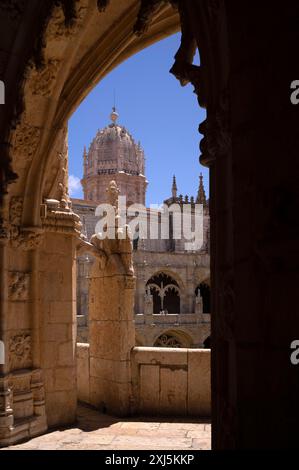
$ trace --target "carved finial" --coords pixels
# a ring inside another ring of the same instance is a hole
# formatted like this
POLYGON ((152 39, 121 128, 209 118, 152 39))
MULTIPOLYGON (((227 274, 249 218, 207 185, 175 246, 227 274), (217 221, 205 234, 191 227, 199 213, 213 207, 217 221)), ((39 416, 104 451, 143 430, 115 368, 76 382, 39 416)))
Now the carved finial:
POLYGON ((116 111, 115 105, 114 107, 113 105, 111 116, 110 114, 111 121, 112 119, 113 124, 115 124, 119 116, 119 115, 116 111))
POLYGON ((203 180, 203 176, 201 172, 199 178, 199 181, 200 179, 198 193, 196 203, 198 204, 202 204, 205 206, 207 205, 207 201, 205 191, 203 180))
POLYGON ((117 207, 118 205, 118 198, 120 191, 115 181, 113 180, 111 181, 110 182, 108 187, 106 190, 108 197, 108 201, 113 207, 117 207))
POLYGON ((177 198, 177 189, 176 178, 174 174, 173 178, 172 189, 172 196, 173 198, 177 198))

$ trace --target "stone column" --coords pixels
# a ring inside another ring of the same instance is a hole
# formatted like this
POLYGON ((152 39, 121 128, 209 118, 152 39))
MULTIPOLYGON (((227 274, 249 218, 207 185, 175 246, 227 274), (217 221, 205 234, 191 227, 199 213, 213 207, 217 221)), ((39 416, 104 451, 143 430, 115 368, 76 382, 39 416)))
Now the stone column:
POLYGON ((102 234, 94 235, 91 242, 96 258, 91 275, 89 305, 90 319, 89 323, 90 331, 90 403, 103 411, 120 416, 124 416, 130 414, 131 392, 131 372, 130 353, 135 344, 134 308, 135 280, 132 262, 132 244, 126 227, 119 227, 117 198, 119 191, 115 182, 111 182, 107 191, 109 200, 116 212, 116 216, 109 229, 115 229, 115 239, 101 238, 102 234))
POLYGON ((135 344, 135 331, 133 319, 135 277, 124 274, 118 274, 110 275, 101 270, 96 262, 93 271, 90 286, 90 320, 89 324, 90 330, 90 403, 103 411, 120 416, 124 416, 130 414, 131 378, 130 353, 135 344))

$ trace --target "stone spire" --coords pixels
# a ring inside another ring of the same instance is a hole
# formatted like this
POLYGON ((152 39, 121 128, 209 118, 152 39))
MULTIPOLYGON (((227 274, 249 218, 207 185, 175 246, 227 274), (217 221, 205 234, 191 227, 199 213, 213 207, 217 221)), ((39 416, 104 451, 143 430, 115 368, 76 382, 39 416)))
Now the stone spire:
POLYGON ((198 204, 203 204, 203 206, 205 206, 207 205, 207 201, 205 191, 203 180, 203 176, 201 172, 200 174, 199 179, 199 187, 196 202, 198 204))
POLYGON ((172 189, 172 196, 173 198, 177 198, 177 189, 176 178, 174 174, 173 178, 172 189))

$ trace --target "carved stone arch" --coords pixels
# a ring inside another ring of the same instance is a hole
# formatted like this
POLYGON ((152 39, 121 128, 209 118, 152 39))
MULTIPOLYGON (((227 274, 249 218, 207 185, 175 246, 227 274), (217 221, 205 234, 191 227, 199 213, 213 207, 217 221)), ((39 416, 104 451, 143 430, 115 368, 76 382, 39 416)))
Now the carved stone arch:
POLYGON ((162 333, 161 333, 154 339, 153 344, 154 347, 173 347, 188 348, 192 346, 193 342, 192 338, 189 334, 182 330, 177 329, 175 330, 166 330, 162 333))
POLYGON ((178 273, 167 267, 162 267, 159 269, 153 270, 149 276, 148 277, 147 282, 152 278, 160 273, 163 273, 173 279, 177 284, 181 292, 185 289, 185 285, 179 273, 178 273))
MULTIPOLYGON (((50 67, 54 69, 53 61, 63 63, 63 72, 61 68, 57 77, 52 80, 52 91, 53 103, 47 111, 47 121, 41 124, 39 149, 34 156, 26 182, 26 188, 35 187, 35 191, 27 191, 24 203, 24 224, 32 226, 40 224, 39 209, 45 186, 50 184, 46 169, 54 166, 57 159, 57 147, 62 146, 61 132, 71 114, 82 100, 102 78, 123 61, 140 50, 158 40, 177 31, 179 27, 178 15, 166 5, 160 10, 146 36, 138 39, 133 32, 133 26, 137 13, 137 8, 130 7, 129 2, 122 2, 119 8, 119 19, 107 30, 101 33, 100 27, 97 28, 98 37, 94 40, 95 32, 94 15, 98 16, 100 24, 105 24, 105 17, 97 12, 95 2, 89 3, 87 19, 81 22, 73 35, 69 35, 68 30, 65 31, 65 41, 69 41, 73 47, 72 53, 68 53, 58 59, 54 58, 49 62, 44 64, 45 75, 50 67), (80 46, 85 39, 90 37, 94 39, 85 47, 85 55, 81 56, 80 46), (76 39, 76 46, 72 43, 76 39)), ((46 36, 45 50, 47 51, 47 41, 57 41, 54 35, 46 36)), ((59 41, 61 42, 62 26, 60 25, 59 41)), ((26 84, 26 88, 32 89, 33 85, 26 84)), ((57 22, 55 15, 52 21, 57 22)), ((53 173, 53 184, 56 177, 53 173)), ((37 105, 37 97, 34 104, 37 105)), ((79 0, 80 4, 84 0, 79 0)), ((41 100, 46 97, 41 96, 41 100)), ((49 23, 51 27, 51 18, 49 23)))

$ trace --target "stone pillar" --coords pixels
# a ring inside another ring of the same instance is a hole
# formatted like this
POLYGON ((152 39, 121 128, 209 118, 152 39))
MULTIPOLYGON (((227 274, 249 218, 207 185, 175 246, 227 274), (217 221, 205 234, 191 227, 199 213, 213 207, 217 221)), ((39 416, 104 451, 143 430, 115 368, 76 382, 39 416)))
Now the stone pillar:
POLYGON ((90 332, 90 403, 103 411, 120 416, 127 416, 130 412, 131 378, 130 353, 135 344, 135 329, 133 319, 135 277, 124 274, 118 274, 110 275, 101 270, 96 261, 92 274, 90 285, 90 320, 89 324, 90 332))
POLYGON ((76 318, 76 240, 72 234, 46 231, 43 244, 41 248, 39 268, 39 285, 40 337, 40 360, 45 380, 46 408, 49 426, 73 423, 76 418, 77 399, 76 380, 76 359, 75 355, 77 327, 76 318))
POLYGON ((181 2, 182 44, 172 71, 183 83, 192 82, 199 97, 199 104, 207 108, 207 120, 199 126, 204 138, 201 142, 201 162, 210 168, 211 261, 212 312, 212 449, 292 449, 298 446, 297 430, 299 417, 299 372, 290 362, 290 344, 298 336, 299 318, 294 309, 298 302, 297 288, 299 281, 298 221, 297 217, 299 204, 298 177, 294 169, 298 156, 299 141, 298 126, 299 107, 291 103, 291 83, 299 77, 299 62, 294 60, 299 34, 293 23, 299 12, 298 2, 294 1, 271 3, 271 15, 266 1, 257 8, 252 2, 194 0, 181 2), (201 59, 200 67, 192 66, 194 38, 198 46, 201 59))
POLYGON ((93 248, 93 253, 96 258, 91 275, 90 287, 89 306, 90 317, 89 321, 90 335, 90 403, 103 411, 120 416, 125 416, 130 413, 131 401, 131 372, 130 353, 135 344, 134 305, 135 286, 136 280, 134 276, 132 261, 132 244, 126 227, 119 227, 117 198, 119 191, 115 182, 111 182, 107 190, 108 198, 116 213, 115 220, 109 223, 108 234, 111 229, 115 230, 115 239, 102 238, 102 234, 94 235, 90 241, 93 248))

